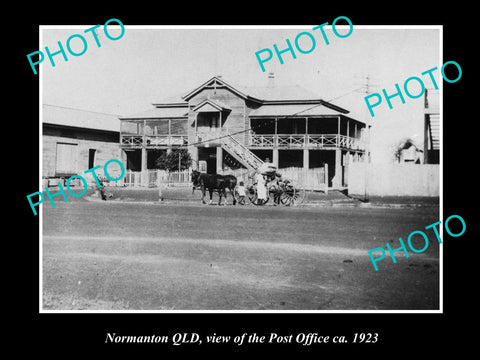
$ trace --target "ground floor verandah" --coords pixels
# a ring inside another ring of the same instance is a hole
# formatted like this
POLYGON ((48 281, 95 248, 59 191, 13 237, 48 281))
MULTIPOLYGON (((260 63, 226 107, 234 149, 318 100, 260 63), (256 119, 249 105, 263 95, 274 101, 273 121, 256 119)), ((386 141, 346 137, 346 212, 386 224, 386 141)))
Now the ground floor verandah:
MULTIPOLYGON (((363 162, 367 160, 365 152, 339 148, 325 149, 257 149, 248 149, 262 160, 272 162, 280 171, 292 176, 304 178, 317 173, 323 171, 326 177, 325 181, 329 189, 340 189, 348 187, 348 165, 353 162, 363 162), (295 172, 303 173, 297 176, 295 172)), ((247 170, 234 157, 219 144, 214 144, 210 146, 192 146, 188 147, 192 160, 192 167, 211 174, 240 173, 242 169, 247 170)), ((156 159, 163 153, 172 151, 172 148, 164 149, 155 149, 141 148, 139 149, 123 149, 123 155, 127 170, 135 172, 143 172, 157 168, 156 159)))

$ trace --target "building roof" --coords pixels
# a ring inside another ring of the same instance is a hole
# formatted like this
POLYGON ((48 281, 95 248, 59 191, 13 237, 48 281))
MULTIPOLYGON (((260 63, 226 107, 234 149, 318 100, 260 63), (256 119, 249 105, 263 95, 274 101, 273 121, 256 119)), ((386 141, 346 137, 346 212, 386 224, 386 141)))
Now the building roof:
POLYGON ((275 101, 294 101, 317 100, 321 100, 318 95, 300 86, 297 85, 293 86, 280 86, 248 87, 247 90, 249 95, 264 102, 275 101))
POLYGON ((231 110, 232 109, 223 103, 217 100, 206 99, 200 103, 191 110, 199 112, 224 111, 226 111, 231 110))
POLYGON ((120 122, 117 115, 96 112, 59 106, 46 104, 43 104, 42 109, 42 122, 45 124, 50 124, 75 127, 98 130, 118 132, 120 131, 120 122))
POLYGON ((120 118, 121 120, 138 119, 148 119, 171 118, 184 118, 188 117, 188 109, 186 103, 185 106, 157 107, 138 113, 127 116, 121 116, 120 118))
MULTIPOLYGON (((180 117, 187 117, 188 109, 188 100, 206 88, 224 87, 228 89, 243 99, 257 102, 262 106, 251 112, 249 116, 295 116, 298 112, 298 116, 322 116, 348 114, 349 111, 339 106, 323 100, 316 94, 298 85, 292 86, 278 86, 248 87, 236 85, 226 81, 221 76, 214 76, 196 88, 181 96, 168 98, 160 102, 154 103, 155 108, 146 111, 141 113, 129 116, 121 117, 122 120, 133 119, 165 118, 180 117)), ((210 110, 216 109, 229 110, 228 106, 221 103, 215 99, 207 99, 196 105, 195 109, 199 109, 206 105, 210 110)))
POLYGON ((205 88, 210 87, 225 87, 239 96, 244 99, 248 99, 264 103, 275 102, 302 102, 323 101, 318 95, 298 85, 292 86, 280 86, 276 85, 266 86, 252 86, 250 87, 234 84, 229 81, 228 82, 220 76, 214 76, 204 83, 186 94, 181 98, 186 101, 205 88))
POLYGON ((332 109, 323 105, 319 104, 314 105, 310 104, 274 104, 269 105, 264 105, 257 109, 249 113, 249 117, 263 116, 267 116, 271 117, 278 116, 296 116, 300 117, 311 116, 332 116, 343 115, 343 113, 332 109))
POLYGON ((196 88, 186 94, 181 98, 185 101, 187 101, 205 88, 208 87, 214 87, 219 86, 225 87, 240 97, 244 99, 248 98, 248 95, 243 87, 239 86, 233 86, 225 81, 222 77, 218 76, 214 76, 196 88))
POLYGON ((182 99, 183 94, 184 93, 180 94, 173 95, 163 99, 160 101, 153 103, 153 105, 158 107, 171 106, 187 106, 188 102, 182 99))

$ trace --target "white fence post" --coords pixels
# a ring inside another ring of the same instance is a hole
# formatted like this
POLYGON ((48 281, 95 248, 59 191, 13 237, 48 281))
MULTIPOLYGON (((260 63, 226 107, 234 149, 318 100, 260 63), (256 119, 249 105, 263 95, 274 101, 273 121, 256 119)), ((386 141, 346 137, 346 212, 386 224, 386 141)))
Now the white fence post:
POLYGON ((324 166, 324 185, 324 190, 325 194, 328 194, 328 188, 329 176, 328 167, 328 163, 325 163, 324 166))
POLYGON ((158 168, 156 171, 156 176, 157 176, 156 181, 156 185, 159 189, 161 185, 160 173, 160 171, 158 168))

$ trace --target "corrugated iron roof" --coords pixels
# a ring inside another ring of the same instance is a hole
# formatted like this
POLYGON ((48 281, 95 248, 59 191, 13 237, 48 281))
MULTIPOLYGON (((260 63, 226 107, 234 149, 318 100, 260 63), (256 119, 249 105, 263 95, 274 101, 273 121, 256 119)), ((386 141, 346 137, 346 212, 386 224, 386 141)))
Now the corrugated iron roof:
POLYGON ((188 116, 188 106, 180 107, 176 106, 174 107, 156 107, 142 112, 127 116, 120 117, 121 120, 136 119, 145 119, 168 118, 183 118, 188 116))
POLYGON ((154 106, 175 105, 185 105, 185 107, 188 103, 184 100, 182 98, 183 94, 184 93, 180 94, 173 95, 163 99, 160 101, 153 103, 154 106))
POLYGON ((46 124, 50 124, 67 126, 85 128, 99 130, 119 132, 120 130, 120 123, 118 115, 108 114, 84 110, 45 104, 42 105, 42 122, 46 124))
POLYGON ((308 116, 330 116, 343 115, 342 113, 320 104, 315 105, 309 104, 274 104, 270 105, 264 105, 257 109, 249 113, 249 117, 262 116, 297 116, 301 117, 308 116))
POLYGON ((267 101, 294 101, 317 100, 321 100, 321 98, 316 94, 298 85, 293 86, 278 86, 250 87, 246 88, 248 95, 260 100, 267 101))
MULTIPOLYGON (((240 97, 258 101, 262 106, 250 113, 250 116, 293 116, 298 114, 298 116, 317 116, 340 115, 350 112, 342 107, 323 100, 316 94, 298 85, 292 86, 264 86, 248 87, 235 85, 230 82, 226 82, 222 77, 215 76, 182 97, 172 97, 161 102, 153 103, 157 107, 144 112, 126 117, 121 117, 121 119, 138 119, 180 117, 186 117, 188 109, 186 101, 207 86, 224 86, 235 92, 240 97)), ((220 103, 215 99, 210 100, 219 103, 221 107, 228 108, 220 103)))
POLYGON ((269 86, 251 86, 251 87, 234 84, 229 81, 227 82, 223 77, 215 76, 210 79, 187 94, 183 96, 183 100, 187 100, 207 86, 211 86, 215 83, 219 86, 224 86, 237 93, 240 97, 245 98, 249 97, 261 101, 300 101, 315 100, 320 101, 321 99, 318 94, 316 94, 298 85, 292 86, 279 86, 275 85, 269 86))

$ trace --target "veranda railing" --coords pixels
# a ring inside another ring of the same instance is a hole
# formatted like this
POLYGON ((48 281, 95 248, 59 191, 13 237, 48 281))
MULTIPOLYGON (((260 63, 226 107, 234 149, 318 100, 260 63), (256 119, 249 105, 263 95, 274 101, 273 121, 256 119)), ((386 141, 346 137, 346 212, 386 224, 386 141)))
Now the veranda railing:
POLYGON ((278 147, 279 148, 325 148, 334 147, 358 150, 364 150, 364 144, 362 140, 347 136, 338 134, 305 134, 301 135, 283 134, 256 134, 252 132, 249 137, 249 141, 248 145, 251 147, 266 148, 278 147))

